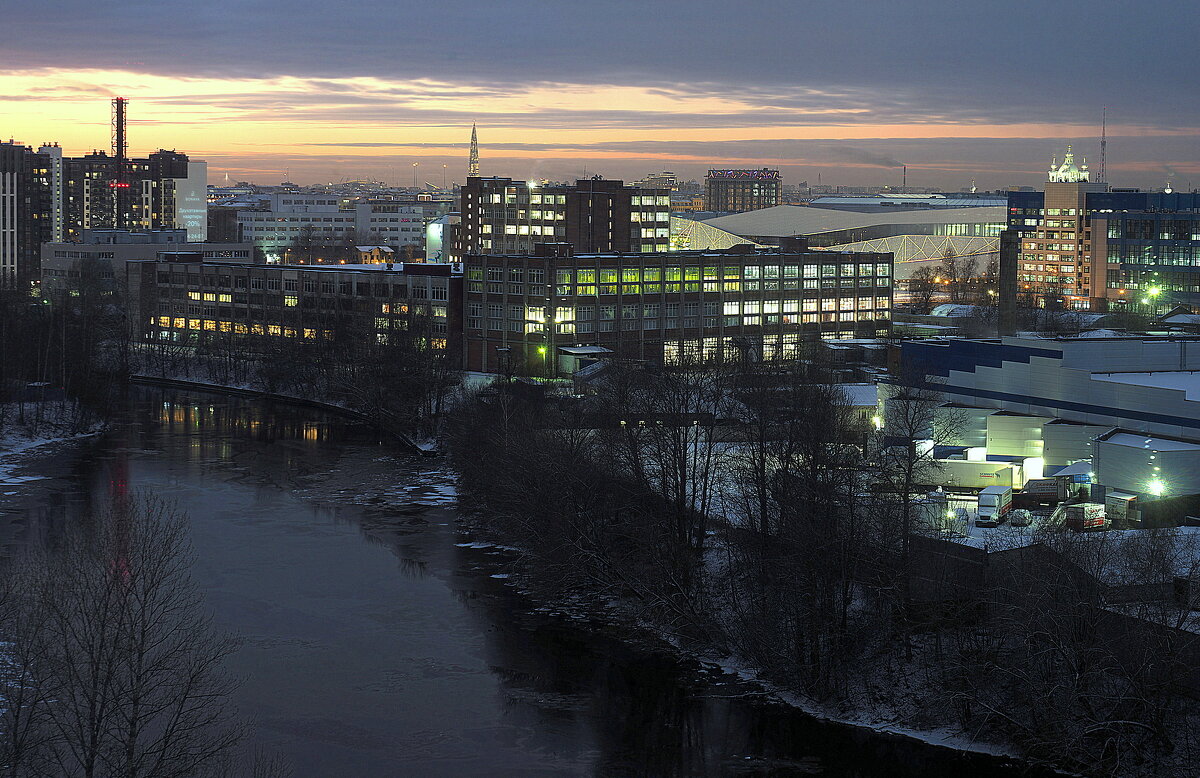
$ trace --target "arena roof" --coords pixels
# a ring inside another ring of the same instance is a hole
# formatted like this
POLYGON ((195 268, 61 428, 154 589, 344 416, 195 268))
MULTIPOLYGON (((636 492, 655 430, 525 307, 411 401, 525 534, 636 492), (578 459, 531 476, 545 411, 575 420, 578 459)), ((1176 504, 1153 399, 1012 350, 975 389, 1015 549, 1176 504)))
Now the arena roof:
MULTIPOLYGON (((1002 206, 916 210, 873 213, 866 213, 801 206, 782 205, 705 220, 705 224, 739 235, 748 236, 783 237, 808 235, 879 226, 934 225, 974 223, 1003 224, 1007 223, 1007 208, 1002 206)), ((896 234, 903 234, 903 229, 898 229, 896 234)))

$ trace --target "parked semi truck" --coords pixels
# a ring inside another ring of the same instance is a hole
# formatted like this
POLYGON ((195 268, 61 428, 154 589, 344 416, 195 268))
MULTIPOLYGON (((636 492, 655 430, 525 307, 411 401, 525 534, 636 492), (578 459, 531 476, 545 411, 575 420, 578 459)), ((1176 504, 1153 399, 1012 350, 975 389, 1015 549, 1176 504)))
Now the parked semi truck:
POLYGON ((1004 520, 1012 507, 1013 493, 1011 487, 1001 486, 990 486, 981 490, 979 494, 978 509, 976 525, 980 527, 995 527, 1004 520))
POLYGON ((1041 478, 1026 481, 1020 492, 1014 495, 1014 505, 1021 507, 1040 505, 1054 506, 1068 498, 1068 483, 1065 479, 1051 478, 1041 478))

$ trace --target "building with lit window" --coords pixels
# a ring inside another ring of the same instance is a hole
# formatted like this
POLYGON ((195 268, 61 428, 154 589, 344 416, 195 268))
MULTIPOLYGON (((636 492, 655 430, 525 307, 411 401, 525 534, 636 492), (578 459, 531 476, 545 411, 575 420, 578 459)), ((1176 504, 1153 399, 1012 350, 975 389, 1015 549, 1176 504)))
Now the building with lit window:
POLYGON ((372 337, 385 341, 393 330, 407 329, 418 316, 428 323, 434 347, 458 349, 461 278, 446 264, 312 265, 298 266, 206 261, 198 252, 160 252, 157 260, 127 262, 128 308, 135 338, 154 341, 217 345, 235 341, 252 343, 259 338, 327 339, 372 337))
POLYGON ((667 362, 739 358, 765 359, 797 357, 802 342, 823 338, 874 337, 888 333, 892 298, 892 258, 889 254, 770 249, 741 245, 722 251, 632 253, 575 253, 571 245, 543 243, 531 254, 468 254, 464 259, 464 350, 467 369, 490 372, 512 370, 540 377, 570 374, 580 353, 611 353, 622 358, 667 362))
POLYGON ((503 178, 469 177, 461 192, 460 254, 510 254, 531 253, 536 245, 545 242, 567 242, 578 252, 646 252, 667 251, 670 239, 670 190, 626 186, 622 181, 596 178, 577 181, 574 185, 546 185, 503 178))
POLYGON ((1039 306, 1059 304, 1072 309, 1106 311, 1118 307, 1153 310, 1179 304, 1200 306, 1200 194, 1109 189, 1104 182, 1092 182, 1086 165, 1076 165, 1070 149, 1061 164, 1052 166, 1043 192, 1011 192, 1008 199, 1008 224, 1020 239, 1013 265, 1018 293, 1039 306))
POLYGON ((38 279, 39 248, 42 242, 53 239, 52 190, 47 180, 48 173, 46 159, 20 143, 0 143, 0 288, 28 288, 28 284, 38 279))
POLYGON ((777 206, 782 203, 782 181, 779 170, 763 168, 755 170, 747 169, 710 169, 704 180, 704 210, 716 212, 744 212, 777 206))
POLYGON ((79 240, 85 230, 110 229, 133 230, 185 230, 189 241, 205 241, 207 228, 206 164, 173 151, 160 150, 143 158, 119 159, 98 150, 78 158, 65 157, 60 146, 47 144, 36 150, 12 142, 0 144, 0 286, 28 285, 38 280, 41 243, 48 241, 71 242, 79 240))

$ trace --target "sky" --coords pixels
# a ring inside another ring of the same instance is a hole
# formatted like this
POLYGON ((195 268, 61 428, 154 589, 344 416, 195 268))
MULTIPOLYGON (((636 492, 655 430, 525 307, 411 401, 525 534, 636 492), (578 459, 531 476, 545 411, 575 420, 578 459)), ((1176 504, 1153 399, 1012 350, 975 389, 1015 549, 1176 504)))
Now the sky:
POLYGON ((46 0, 6 6, 0 28, 0 135, 34 145, 57 140, 72 154, 110 147, 110 97, 129 97, 131 152, 171 148, 208 161, 211 182, 236 181, 313 183, 370 178, 397 185, 464 180, 471 123, 478 123, 483 175, 561 180, 596 174, 631 180, 662 169, 697 179, 710 167, 779 167, 786 183, 857 185, 899 184, 906 164, 909 185, 957 189, 1040 185, 1050 162, 1070 145, 1097 169, 1102 110, 1108 115, 1108 181, 1117 186, 1200 188, 1200 94, 1190 62, 1200 11, 1195 0, 1074 0, 982 2, 975 0, 638 0, 472 0, 332 2, 328 0, 125 0, 120 4, 81 0, 46 0))

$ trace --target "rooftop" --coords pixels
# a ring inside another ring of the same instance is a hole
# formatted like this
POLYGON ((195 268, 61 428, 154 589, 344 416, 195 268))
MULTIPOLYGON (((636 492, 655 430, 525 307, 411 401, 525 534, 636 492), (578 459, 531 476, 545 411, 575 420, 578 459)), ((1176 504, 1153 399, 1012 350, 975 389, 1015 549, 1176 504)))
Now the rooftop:
POLYGON ((939 209, 901 210, 878 213, 867 213, 802 206, 783 205, 706 220, 706 224, 740 235, 781 237, 813 234, 888 225, 933 225, 970 223, 991 224, 1004 224, 1007 220, 1007 207, 1000 206, 939 209))
POLYGON ((1185 392, 1185 398, 1189 400, 1200 400, 1200 371, 1158 371, 1149 372, 1093 373, 1091 377, 1095 380, 1139 386, 1178 390, 1185 392))

